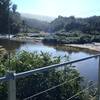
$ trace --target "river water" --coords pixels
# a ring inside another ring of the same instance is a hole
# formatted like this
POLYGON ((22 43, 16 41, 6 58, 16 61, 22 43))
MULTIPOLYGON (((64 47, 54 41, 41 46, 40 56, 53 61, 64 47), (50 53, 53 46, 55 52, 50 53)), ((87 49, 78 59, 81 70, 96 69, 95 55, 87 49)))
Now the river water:
MULTIPOLYGON (((51 54, 53 56, 61 56, 63 58, 64 55, 69 56, 69 60, 71 61, 72 60, 82 59, 80 58, 88 57, 92 55, 94 55, 98 52, 89 51, 84 49, 85 50, 81 49, 81 50, 77 48, 72 48, 66 47, 62 45, 55 45, 57 46, 50 45, 46 45, 42 43, 33 43, 25 42, 21 43, 23 42, 10 41, 2 39, 0 39, 0 45, 1 45, 7 50, 11 52, 18 52, 24 50, 30 52, 38 51, 36 52, 40 53, 41 51, 43 52, 47 52, 51 54)), ((98 60, 97 58, 93 58, 93 59, 88 60, 73 64, 75 65, 73 66, 77 66, 75 68, 78 70, 81 75, 90 80, 96 81, 98 78, 98 60)))

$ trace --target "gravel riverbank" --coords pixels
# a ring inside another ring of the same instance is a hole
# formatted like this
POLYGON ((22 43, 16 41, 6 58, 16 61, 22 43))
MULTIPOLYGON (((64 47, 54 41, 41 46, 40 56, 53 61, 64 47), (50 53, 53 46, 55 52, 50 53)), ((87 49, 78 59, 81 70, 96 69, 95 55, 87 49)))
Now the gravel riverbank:
POLYGON ((90 44, 66 44, 66 46, 76 47, 81 48, 92 50, 99 52, 100 52, 100 43, 92 43, 90 44))

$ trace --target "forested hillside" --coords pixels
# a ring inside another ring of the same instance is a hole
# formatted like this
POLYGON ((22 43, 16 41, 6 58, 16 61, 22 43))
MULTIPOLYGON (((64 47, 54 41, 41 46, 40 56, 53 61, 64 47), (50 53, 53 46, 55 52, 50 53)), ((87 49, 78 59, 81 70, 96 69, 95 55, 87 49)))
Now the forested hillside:
POLYGON ((18 7, 16 4, 12 4, 11 0, 0 0, 0 34, 10 34, 8 33, 13 34, 31 32, 47 31, 48 29, 48 27, 49 23, 47 22, 42 21, 34 19, 28 18, 26 18, 22 17, 20 13, 16 11, 18 7))
MULTIPOLYGON (((21 18, 27 26, 27 27, 25 28, 30 29, 30 32, 32 32, 32 30, 43 31, 48 31, 49 23, 44 21, 42 21, 35 19, 22 17, 21 18)), ((29 30, 27 31, 29 32, 29 30)))
POLYGON ((100 42, 100 16, 94 16, 86 18, 75 18, 74 16, 68 17, 57 16, 59 17, 57 18, 53 21, 50 23, 49 32, 54 33, 48 37, 47 37, 42 41, 44 42, 48 43, 47 42, 55 44, 53 43, 61 43, 59 44, 66 43, 79 43, 77 44, 84 43, 99 42, 100 42))
POLYGON ((85 18, 75 18, 74 16, 68 17, 57 16, 59 17, 57 18, 53 21, 50 23, 50 28, 51 32, 62 31, 66 32, 75 31, 81 31, 81 32, 89 34, 98 33, 100 32, 100 16, 96 16, 85 18))

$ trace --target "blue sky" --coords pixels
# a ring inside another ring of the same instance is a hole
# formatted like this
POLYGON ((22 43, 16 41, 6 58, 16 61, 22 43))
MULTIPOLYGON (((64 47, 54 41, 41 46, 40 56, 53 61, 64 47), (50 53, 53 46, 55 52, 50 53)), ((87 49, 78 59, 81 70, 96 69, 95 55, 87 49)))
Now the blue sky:
POLYGON ((18 5, 18 9, 17 9, 19 12, 33 14, 44 15, 57 17, 58 15, 67 16, 73 16, 73 15, 77 17, 87 17, 95 15, 100 15, 100 0, 12 0, 12 3, 14 3, 18 5))

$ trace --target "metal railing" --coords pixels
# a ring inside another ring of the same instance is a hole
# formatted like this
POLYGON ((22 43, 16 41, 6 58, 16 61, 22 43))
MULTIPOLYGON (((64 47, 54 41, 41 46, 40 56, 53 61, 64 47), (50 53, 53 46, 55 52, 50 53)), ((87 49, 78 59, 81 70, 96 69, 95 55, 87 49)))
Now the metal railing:
MULTIPOLYGON (((13 71, 7 71, 6 75, 5 76, 0 78, 0 82, 8 81, 8 100, 16 100, 16 79, 22 78, 32 75, 32 74, 46 71, 50 69, 56 68, 66 65, 75 63, 83 61, 97 57, 99 58, 99 60, 98 67, 99 65, 98 72, 98 100, 100 100, 100 54, 96 55, 80 59, 76 60, 63 63, 59 64, 52 65, 36 69, 20 73, 16 73, 13 71)), ((36 96, 51 90, 56 88, 64 84, 65 84, 65 82, 63 83, 48 89, 44 91, 42 91, 38 93, 33 95, 34 96, 36 96)), ((71 98, 75 96, 79 93, 76 93, 76 94, 72 96, 72 97, 66 100, 71 100, 71 98)), ((75 78, 70 80, 71 81, 77 79, 78 77, 75 78)), ((31 97, 29 97, 23 100, 27 100, 31 97)), ((80 93, 83 91, 78 92, 80 93)))

